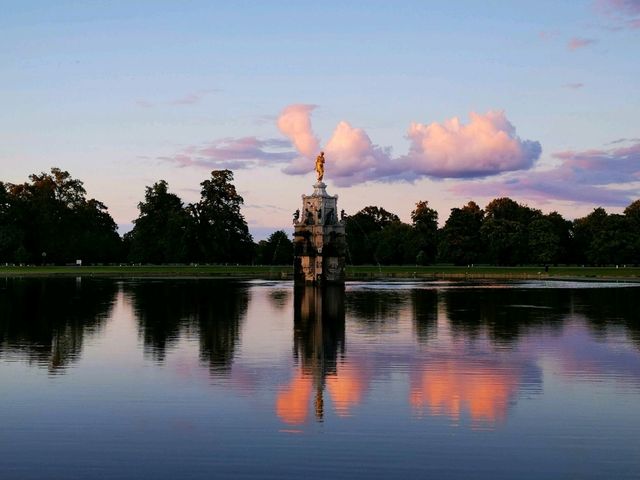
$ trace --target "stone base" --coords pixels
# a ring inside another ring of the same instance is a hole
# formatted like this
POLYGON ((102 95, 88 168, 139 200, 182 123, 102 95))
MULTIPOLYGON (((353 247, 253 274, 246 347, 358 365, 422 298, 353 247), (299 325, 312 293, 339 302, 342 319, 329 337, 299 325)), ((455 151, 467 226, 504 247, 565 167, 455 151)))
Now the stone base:
POLYGON ((294 262, 294 282, 297 284, 318 285, 336 283, 344 283, 345 279, 345 262, 344 257, 328 256, 312 256, 304 255, 302 256, 296 256, 294 262))

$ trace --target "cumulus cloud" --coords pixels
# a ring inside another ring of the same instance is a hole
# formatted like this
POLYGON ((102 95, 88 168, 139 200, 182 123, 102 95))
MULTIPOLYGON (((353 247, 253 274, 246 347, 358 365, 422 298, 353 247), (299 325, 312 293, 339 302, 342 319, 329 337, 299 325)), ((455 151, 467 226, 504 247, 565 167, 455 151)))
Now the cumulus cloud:
POLYGON ((337 186, 348 186, 369 181, 391 182, 396 181, 411 181, 424 176, 436 178, 476 178, 530 168, 540 155, 541 147, 537 141, 519 139, 514 128, 502 111, 490 111, 485 114, 471 113, 469 124, 464 124, 456 117, 441 123, 424 124, 412 123, 408 131, 409 150, 406 155, 394 157, 391 148, 376 145, 364 130, 341 120, 323 148, 311 125, 311 114, 316 106, 297 104, 284 108, 277 120, 278 129, 289 139, 260 139, 255 137, 225 138, 207 144, 187 147, 172 156, 161 158, 182 167, 193 166, 236 169, 265 165, 282 164, 284 173, 294 175, 306 174, 314 169, 315 157, 322 148, 325 152, 327 175, 337 186))
POLYGON ((575 51, 586 47, 596 43, 596 39, 584 38, 574 37, 569 40, 567 47, 570 51, 575 51))
POLYGON ((528 172, 523 175, 507 175, 499 181, 493 181, 469 184, 458 184, 451 189, 460 194, 486 196, 517 196, 539 201, 559 200, 596 203, 606 206, 626 206, 637 197, 638 192, 634 184, 640 181, 640 141, 631 145, 604 150, 598 149, 582 151, 568 151, 555 153, 553 156, 561 162, 557 167, 549 170, 528 172))
POLYGON ((310 117, 312 112, 316 107, 315 105, 299 104, 294 104, 288 106, 282 111, 277 120, 277 125, 282 134, 288 137, 297 150, 304 158, 298 160, 289 166, 289 173, 295 174, 308 172, 313 168, 313 164, 305 161, 305 158, 309 160, 313 158, 319 152, 319 141, 312 130, 310 117))
POLYGON ((290 142, 279 139, 259 139, 255 137, 244 137, 242 138, 226 138, 198 146, 189 146, 172 156, 159 158, 162 160, 171 162, 180 167, 196 166, 205 168, 224 169, 241 169, 270 164, 289 162, 297 155, 291 149, 290 142))
POLYGON ((516 134, 515 128, 501 111, 491 111, 484 115, 471 112, 469 124, 464 125, 455 117, 443 123, 433 123, 429 125, 414 123, 410 127, 408 135, 411 145, 407 158, 409 167, 416 173, 437 177, 478 177, 492 175, 503 172, 530 168, 539 157, 541 152, 541 146, 538 142, 520 139, 516 134))
MULTIPOLYGON (((501 110, 484 114, 470 113, 470 123, 464 125, 457 117, 441 123, 428 124, 412 123, 406 136, 411 143, 408 155, 393 158, 391 149, 375 145, 363 129, 354 127, 345 121, 340 121, 325 147, 327 166, 331 178, 339 187, 370 181, 412 180, 424 176, 440 178, 468 178, 489 176, 508 171, 530 168, 540 155, 541 147, 538 142, 519 139, 515 129, 501 110)), ((314 169, 313 157, 320 150, 318 138, 312 133, 310 117, 313 107, 309 106, 294 105, 285 109, 278 121, 279 127, 292 141, 301 155, 285 168, 284 172, 290 174, 304 174, 314 169)))
POLYGON ((331 178, 335 178, 337 186, 345 186, 385 177, 393 170, 395 162, 391 159, 390 149, 384 149, 374 144, 364 130, 352 127, 348 122, 340 121, 325 148, 327 167, 331 173, 331 178))

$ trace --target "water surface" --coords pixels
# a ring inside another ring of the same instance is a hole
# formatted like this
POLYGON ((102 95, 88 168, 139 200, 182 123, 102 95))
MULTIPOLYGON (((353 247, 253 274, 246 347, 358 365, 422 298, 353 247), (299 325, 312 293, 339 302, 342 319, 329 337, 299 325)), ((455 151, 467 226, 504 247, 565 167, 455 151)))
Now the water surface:
POLYGON ((517 478, 638 478, 640 467, 640 325, 638 285, 554 282, 470 283, 348 283, 345 292, 294 291, 291 282, 243 282, 195 279, 10 278, 0 280, 0 479, 61 478, 517 478))

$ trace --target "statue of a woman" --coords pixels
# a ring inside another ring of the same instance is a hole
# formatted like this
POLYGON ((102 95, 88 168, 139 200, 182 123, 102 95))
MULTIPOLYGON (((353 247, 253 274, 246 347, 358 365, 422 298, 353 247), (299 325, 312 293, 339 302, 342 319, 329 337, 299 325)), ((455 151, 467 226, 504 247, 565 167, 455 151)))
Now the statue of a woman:
POLYGON ((317 174, 317 179, 319 183, 323 180, 324 170, 324 162, 325 164, 324 152, 320 152, 320 155, 317 157, 315 165, 315 169, 317 174))

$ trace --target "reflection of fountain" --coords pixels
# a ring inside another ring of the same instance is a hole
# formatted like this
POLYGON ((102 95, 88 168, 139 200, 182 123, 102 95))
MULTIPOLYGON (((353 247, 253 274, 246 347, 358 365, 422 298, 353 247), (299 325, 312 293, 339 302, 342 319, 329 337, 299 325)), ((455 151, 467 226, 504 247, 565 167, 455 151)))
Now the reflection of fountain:
POLYGON ((344 290, 342 286, 328 286, 324 288, 304 287, 297 288, 295 293, 294 326, 294 356, 300 364, 303 374, 312 377, 316 389, 315 402, 315 415, 318 420, 322 420, 324 415, 323 400, 323 392, 327 375, 335 375, 337 371, 338 355, 344 356, 345 323, 344 306, 344 290))
POLYGON ((324 403, 323 394, 328 377, 337 378, 338 362, 345 357, 345 334, 344 289, 343 285, 326 285, 323 289, 310 286, 300 286, 295 289, 294 304, 294 357, 299 367, 297 375, 287 387, 280 392, 277 403, 278 414, 286 423, 299 424, 305 420, 309 401, 313 391, 315 390, 315 397, 314 401, 316 418, 321 421, 324 416, 324 403))

